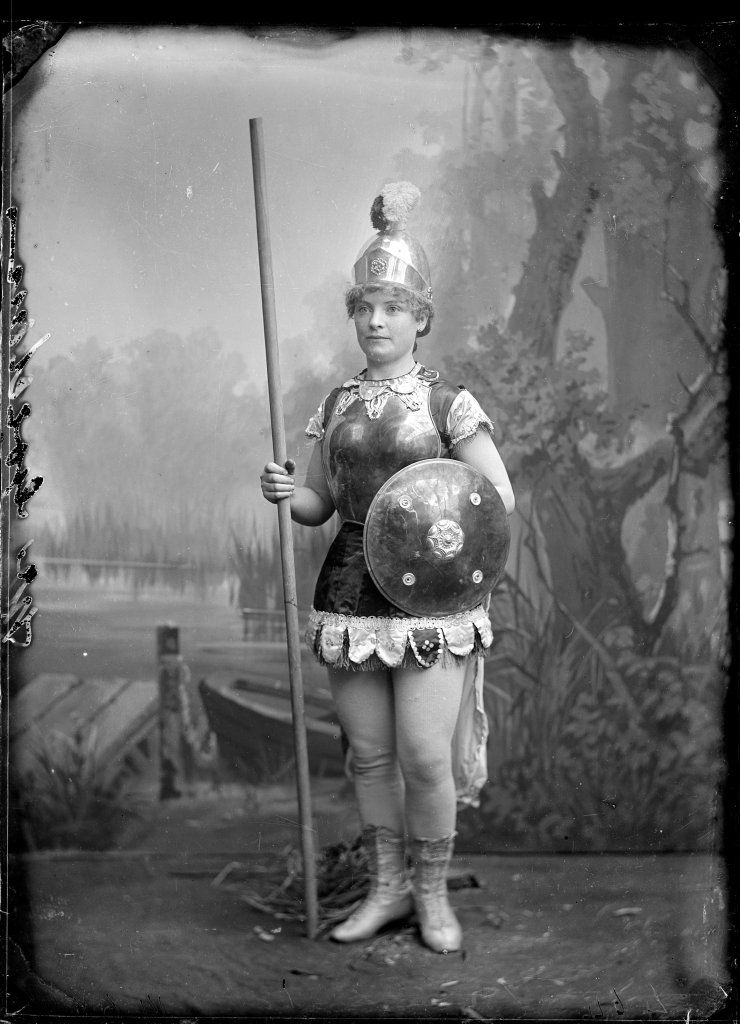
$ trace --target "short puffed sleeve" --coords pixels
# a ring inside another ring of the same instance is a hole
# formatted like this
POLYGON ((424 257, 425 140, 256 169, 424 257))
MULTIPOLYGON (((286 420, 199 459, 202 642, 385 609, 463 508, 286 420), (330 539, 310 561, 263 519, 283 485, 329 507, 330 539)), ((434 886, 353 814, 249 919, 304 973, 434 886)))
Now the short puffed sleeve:
POLYGON ((324 434, 325 398, 319 405, 315 413, 311 416, 305 429, 305 435, 322 441, 324 434))
POLYGON ((470 392, 462 389, 454 400, 448 412, 447 425, 447 432, 451 449, 455 448, 459 443, 474 436, 480 428, 486 429, 492 438, 494 434, 493 423, 470 392))
POLYGON ((324 399, 318 407, 316 412, 312 415, 305 429, 306 436, 314 438, 319 441, 323 440, 327 424, 342 388, 334 388, 324 399))

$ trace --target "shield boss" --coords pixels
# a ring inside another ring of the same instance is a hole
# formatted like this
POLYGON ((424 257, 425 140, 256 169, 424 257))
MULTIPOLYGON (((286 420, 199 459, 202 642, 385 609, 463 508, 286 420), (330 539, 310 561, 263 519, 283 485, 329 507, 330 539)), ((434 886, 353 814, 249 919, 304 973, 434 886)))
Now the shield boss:
POLYGON ((510 536, 509 525, 503 502, 492 483, 482 474, 465 463, 450 459, 430 459, 414 463, 402 469, 385 482, 373 499, 366 518, 364 537, 364 554, 371 576, 381 593, 393 604, 408 614, 416 616, 442 616, 472 609, 483 601, 493 588, 504 567, 508 553, 510 536))

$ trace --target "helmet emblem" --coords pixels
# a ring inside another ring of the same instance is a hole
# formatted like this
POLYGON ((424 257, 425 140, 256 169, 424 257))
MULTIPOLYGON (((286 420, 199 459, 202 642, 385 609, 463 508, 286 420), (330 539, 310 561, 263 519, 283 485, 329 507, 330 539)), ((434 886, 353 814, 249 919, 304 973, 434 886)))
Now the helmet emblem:
POLYGON ((387 271, 388 265, 388 260, 377 256, 370 262, 370 269, 373 274, 377 276, 381 276, 387 271))
POLYGON ((464 533, 457 523, 449 519, 439 519, 429 529, 426 539, 426 545, 437 558, 442 561, 448 561, 454 558, 462 549, 464 541, 464 533))

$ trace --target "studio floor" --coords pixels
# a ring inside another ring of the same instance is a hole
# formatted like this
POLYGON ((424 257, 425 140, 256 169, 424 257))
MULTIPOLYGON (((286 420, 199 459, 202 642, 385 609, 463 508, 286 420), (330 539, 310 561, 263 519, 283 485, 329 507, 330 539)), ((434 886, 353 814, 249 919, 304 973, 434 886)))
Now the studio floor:
MULTIPOLYGON (((726 910, 724 869, 721 860, 708 854, 614 855, 455 855, 454 869, 471 873, 479 887, 457 889, 450 894, 464 929, 464 947, 459 953, 438 956, 421 945, 413 923, 391 930, 369 942, 345 946, 323 939, 308 941, 299 922, 275 920, 240 900, 238 891, 211 884, 224 866, 240 862, 242 874, 279 863, 299 834, 294 794, 288 785, 255 790, 231 789, 160 804, 153 799, 113 852, 38 852, 17 857, 12 871, 11 964, 14 991, 9 1009, 19 1020, 44 1014, 107 1015, 378 1017, 530 1018, 705 1019, 728 1004, 729 983, 724 951, 726 910)), ((313 788, 318 845, 356 835, 351 799, 325 780, 313 788)))

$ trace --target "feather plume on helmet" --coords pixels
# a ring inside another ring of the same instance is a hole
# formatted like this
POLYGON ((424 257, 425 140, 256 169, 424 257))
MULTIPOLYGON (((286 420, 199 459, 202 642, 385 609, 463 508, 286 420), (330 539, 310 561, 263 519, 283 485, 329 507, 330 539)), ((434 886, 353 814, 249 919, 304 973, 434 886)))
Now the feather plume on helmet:
POLYGON ((378 231, 363 246, 354 263, 353 278, 355 286, 392 285, 402 287, 431 304, 432 293, 430 272, 426 255, 420 243, 406 231, 407 219, 421 197, 420 191, 412 182, 402 181, 386 184, 373 202, 370 213, 372 225, 378 231))
POLYGON ((386 185, 375 199, 371 208, 371 223, 379 232, 383 233, 399 231, 404 229, 409 215, 421 198, 420 190, 410 182, 403 181, 386 185))

